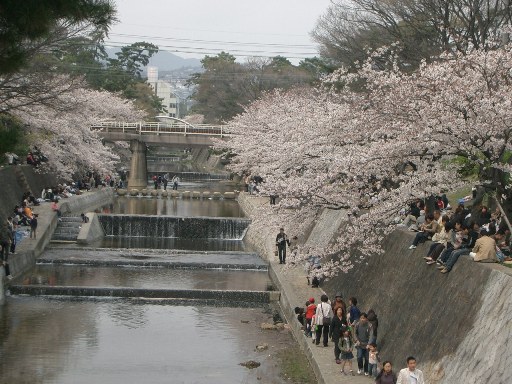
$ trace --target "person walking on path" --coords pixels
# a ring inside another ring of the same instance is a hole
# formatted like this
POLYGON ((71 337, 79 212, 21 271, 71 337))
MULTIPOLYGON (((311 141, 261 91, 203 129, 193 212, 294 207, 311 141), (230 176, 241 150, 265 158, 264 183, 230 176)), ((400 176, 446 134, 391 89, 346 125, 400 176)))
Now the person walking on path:
POLYGON ((285 264, 286 258, 286 246, 291 244, 288 238, 284 231, 284 228, 280 228, 280 231, 276 237, 276 250, 279 257, 279 263, 281 264, 285 264))
POLYGON ((312 337, 312 322, 314 315, 315 317, 316 309, 316 305, 313 303, 315 302, 314 298, 310 298, 307 305, 305 317, 306 321, 305 332, 306 337, 312 337))
POLYGON ((355 376, 352 367, 352 361, 354 357, 353 352, 354 345, 351 333, 347 328, 343 333, 343 335, 339 341, 339 348, 341 351, 341 374, 347 375, 344 369, 346 364, 348 366, 350 375, 355 376))
POLYGON ((321 297, 321 303, 317 306, 316 313, 316 322, 317 326, 316 337, 316 345, 319 346, 320 342, 321 336, 323 336, 323 346, 327 348, 328 344, 329 329, 333 316, 332 309, 328 299, 327 295, 323 294, 321 297))
POLYGON ((397 384, 425 384, 424 376, 422 371, 416 368, 416 359, 412 356, 407 357, 407 368, 402 369, 399 373, 397 380, 397 384))
POLYGON ((342 308, 343 314, 343 318, 346 320, 347 315, 346 310, 346 305, 342 298, 342 296, 341 292, 337 292, 335 296, 335 300, 332 305, 334 315, 335 314, 336 314, 338 308, 342 308))
POLYGON ((396 374, 392 371, 392 365, 390 361, 384 361, 382 369, 377 376, 376 381, 375 379, 375 384, 396 384, 397 382, 397 378, 396 374))
POLYGON ((38 218, 37 220, 38 215, 36 214, 34 214, 32 219, 30 221, 30 237, 32 240, 32 236, 36 240, 38 222, 38 218))
POLYGON ((371 331, 369 323, 367 317, 366 313, 361 313, 359 320, 354 326, 355 330, 355 344, 357 352, 358 374, 360 375, 364 372, 364 376, 368 376, 369 353, 368 349, 368 345, 370 341, 371 331))
POLYGON ((344 330, 347 329, 347 325, 343 315, 343 311, 342 307, 338 307, 333 318, 329 331, 329 338, 333 341, 334 345, 334 349, 335 361, 339 365, 341 362, 340 357, 341 351, 339 347, 339 340, 342 335, 344 330))
POLYGON ((369 364, 368 367, 369 367, 368 372, 371 377, 375 377, 376 379, 377 374, 378 364, 380 361, 379 352, 377 351, 377 347, 375 343, 370 343, 368 346, 369 355, 369 359, 368 360, 369 364))

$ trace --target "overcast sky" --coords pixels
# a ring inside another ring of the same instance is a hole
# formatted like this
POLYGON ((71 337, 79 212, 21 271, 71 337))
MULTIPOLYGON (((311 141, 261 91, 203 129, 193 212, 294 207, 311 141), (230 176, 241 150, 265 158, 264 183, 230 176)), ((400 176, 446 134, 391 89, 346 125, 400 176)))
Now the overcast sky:
POLYGON ((158 45, 160 49, 169 51, 183 57, 201 58, 208 54, 212 55, 224 50, 240 57, 239 60, 244 60, 243 55, 258 56, 274 56, 279 55, 289 57, 296 64, 300 58, 315 56, 316 48, 309 35, 319 16, 325 12, 331 0, 147 0, 116 0, 119 23, 112 28, 108 42, 114 46, 145 40, 158 45))

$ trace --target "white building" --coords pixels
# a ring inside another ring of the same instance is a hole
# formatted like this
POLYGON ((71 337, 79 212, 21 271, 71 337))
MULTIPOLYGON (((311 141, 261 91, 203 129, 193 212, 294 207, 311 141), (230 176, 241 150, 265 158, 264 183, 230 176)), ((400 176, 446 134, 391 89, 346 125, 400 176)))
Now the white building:
POLYGON ((170 117, 179 117, 179 99, 173 91, 172 85, 169 83, 158 79, 158 67, 148 67, 147 70, 148 80, 147 80, 149 84, 153 89, 158 97, 162 100, 162 104, 164 108, 167 112, 165 113, 170 117))

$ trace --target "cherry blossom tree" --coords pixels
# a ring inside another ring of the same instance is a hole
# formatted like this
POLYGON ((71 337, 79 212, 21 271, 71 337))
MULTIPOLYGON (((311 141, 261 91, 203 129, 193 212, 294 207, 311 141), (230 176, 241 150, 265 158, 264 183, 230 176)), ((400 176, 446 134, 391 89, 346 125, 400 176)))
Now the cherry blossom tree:
POLYGON ((276 193, 283 199, 275 209, 263 208, 258 220, 274 226, 282 213, 294 208, 295 227, 310 223, 311 209, 345 209, 353 213, 333 245, 316 253, 337 256, 328 263, 330 273, 350 268, 353 263, 382 251, 380 245, 384 237, 394 229, 393 220, 409 199, 445 189, 456 189, 465 182, 459 177, 457 162, 452 161, 460 155, 480 166, 480 181, 504 192, 508 191, 509 155, 511 148, 510 138, 512 122, 512 51, 508 48, 495 50, 474 50, 465 54, 442 56, 432 64, 423 64, 412 74, 402 72, 396 64, 395 55, 386 48, 376 51, 354 74, 342 69, 332 75, 320 89, 270 93, 250 106, 230 123, 231 139, 219 147, 226 147, 235 155, 230 167, 234 172, 257 174, 266 181, 260 188, 262 194, 276 193), (373 64, 378 57, 389 61, 385 66, 373 64))
POLYGON ((102 173, 113 172, 115 163, 118 157, 110 147, 104 145, 98 135, 90 129, 91 124, 104 120, 136 121, 143 119, 143 113, 135 108, 132 103, 112 93, 76 87, 68 91, 58 93, 58 99, 52 101, 52 105, 38 104, 26 106, 23 99, 19 99, 20 105, 12 109, 11 113, 24 122, 29 132, 30 145, 37 145, 49 159, 47 165, 63 177, 70 177, 74 174, 93 170, 102 173))

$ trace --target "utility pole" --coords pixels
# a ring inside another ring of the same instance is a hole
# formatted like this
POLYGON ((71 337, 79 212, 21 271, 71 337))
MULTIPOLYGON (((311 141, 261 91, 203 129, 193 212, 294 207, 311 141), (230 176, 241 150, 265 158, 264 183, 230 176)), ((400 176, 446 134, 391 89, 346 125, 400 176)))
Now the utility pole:
MULTIPOLYGON (((504 2, 504 11, 506 12, 508 24, 507 26, 510 27, 510 21, 511 23, 510 14, 510 0, 503 0, 504 2)), ((507 30, 506 32, 502 32, 501 39, 502 46, 505 47, 510 41, 510 34, 507 30)))

